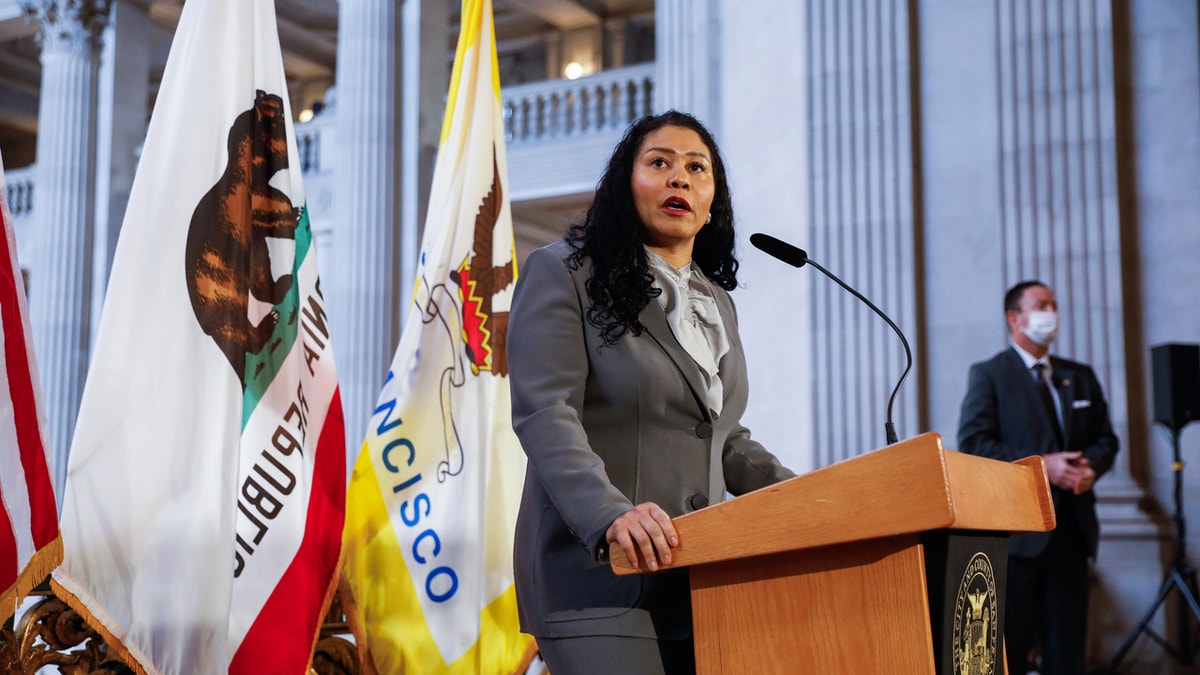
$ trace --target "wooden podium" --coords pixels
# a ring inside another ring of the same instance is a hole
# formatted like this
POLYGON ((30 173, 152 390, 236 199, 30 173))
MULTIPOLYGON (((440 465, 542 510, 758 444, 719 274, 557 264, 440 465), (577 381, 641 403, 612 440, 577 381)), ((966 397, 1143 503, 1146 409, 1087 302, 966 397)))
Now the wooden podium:
MULTIPOLYGON (((698 675, 753 673, 896 674, 1005 673, 1003 653, 999 648, 1003 622, 1003 579, 1007 563, 1007 535, 1052 530, 1056 521, 1042 457, 1031 457, 1011 464, 942 449, 940 435, 928 433, 677 518, 674 522, 681 541, 668 568, 689 567, 698 675), (976 541, 991 554, 974 553, 976 541), (985 588, 995 572, 996 586, 985 588)), ((611 564, 616 574, 636 574, 618 546, 611 551, 611 564)))

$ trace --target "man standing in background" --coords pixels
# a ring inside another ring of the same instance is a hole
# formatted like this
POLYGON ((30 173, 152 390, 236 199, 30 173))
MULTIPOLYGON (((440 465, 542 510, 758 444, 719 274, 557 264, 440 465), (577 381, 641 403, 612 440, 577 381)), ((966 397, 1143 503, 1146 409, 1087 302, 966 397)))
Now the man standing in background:
POLYGON ((1084 671, 1088 605, 1088 560, 1095 558, 1099 534, 1092 488, 1096 480, 1111 468, 1118 446, 1100 385, 1090 366, 1049 355, 1049 347, 1058 334, 1057 302, 1052 291, 1040 281, 1022 281, 1007 292, 1003 303, 1011 341, 1010 348, 971 367, 959 423, 958 442, 960 451, 1008 462, 1041 454, 1047 468, 1057 520, 1055 531, 1012 538, 1010 542, 1004 631, 1009 674, 1022 675, 1028 671, 1028 655, 1035 644, 1040 647, 1042 675, 1081 675, 1084 671))

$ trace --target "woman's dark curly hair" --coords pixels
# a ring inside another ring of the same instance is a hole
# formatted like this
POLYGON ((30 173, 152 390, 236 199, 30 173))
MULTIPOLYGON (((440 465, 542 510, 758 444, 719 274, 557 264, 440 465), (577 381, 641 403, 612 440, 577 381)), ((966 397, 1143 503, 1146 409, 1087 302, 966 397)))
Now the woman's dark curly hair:
POLYGON ((660 291, 653 288, 643 243, 643 224, 637 212, 632 189, 633 166, 645 137, 664 126, 679 126, 695 131, 710 151, 715 190, 710 212, 712 220, 696 234, 692 256, 693 261, 709 279, 727 291, 735 289, 738 264, 733 252, 735 239, 732 203, 722 158, 712 134, 694 116, 673 110, 660 114, 641 118, 630 127, 617 145, 597 186, 593 201, 580 222, 573 224, 566 239, 574 250, 568 261, 576 269, 589 257, 591 262, 590 277, 585 285, 591 305, 587 312, 587 320, 600 329, 605 344, 611 346, 626 333, 640 335, 643 328, 638 320, 639 314, 660 291))

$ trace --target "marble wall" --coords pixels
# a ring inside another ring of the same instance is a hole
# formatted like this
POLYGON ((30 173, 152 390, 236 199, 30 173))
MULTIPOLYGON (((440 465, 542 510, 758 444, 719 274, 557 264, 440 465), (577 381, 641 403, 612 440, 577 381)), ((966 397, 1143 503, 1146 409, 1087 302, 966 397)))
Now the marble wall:
MULTIPOLYGON (((767 12, 740 12, 736 2, 721 2, 716 49, 722 50, 718 136, 729 159, 743 235, 762 230, 790 240, 872 299, 896 320, 914 346, 917 364, 896 405, 900 437, 934 430, 953 449, 968 367, 1007 346, 1001 303, 1004 289, 1025 278, 1041 278, 1058 292, 1064 328, 1054 352, 1093 364, 1105 388, 1123 450, 1116 468, 1098 484, 1104 541, 1095 571, 1092 665, 1106 663, 1152 599, 1172 550, 1167 519, 1172 508, 1169 436, 1153 423, 1149 347, 1164 342, 1200 342, 1200 228, 1193 223, 1200 198, 1200 75, 1195 2, 877 0, 852 3, 812 0, 797 4, 779 0, 767 12)), ((751 429, 803 471, 882 445, 882 411, 896 374, 897 345, 889 330, 813 269, 793 270, 743 245, 743 288, 735 293, 752 371, 751 429)), ((1141 639, 1132 657, 1142 673, 1166 667, 1162 649, 1141 639)), ((1195 478, 1185 473, 1185 510, 1200 507, 1195 478)), ((1196 429, 1186 427, 1181 437, 1184 461, 1199 445, 1196 429)))

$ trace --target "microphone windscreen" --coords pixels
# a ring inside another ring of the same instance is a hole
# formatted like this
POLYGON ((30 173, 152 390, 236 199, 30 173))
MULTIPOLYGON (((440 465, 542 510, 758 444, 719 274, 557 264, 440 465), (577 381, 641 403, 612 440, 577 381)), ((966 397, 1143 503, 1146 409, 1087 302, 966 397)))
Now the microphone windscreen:
POLYGON ((807 261, 806 251, 764 233, 755 233, 750 236, 750 241, 753 246, 776 258, 797 268, 802 267, 807 261))

